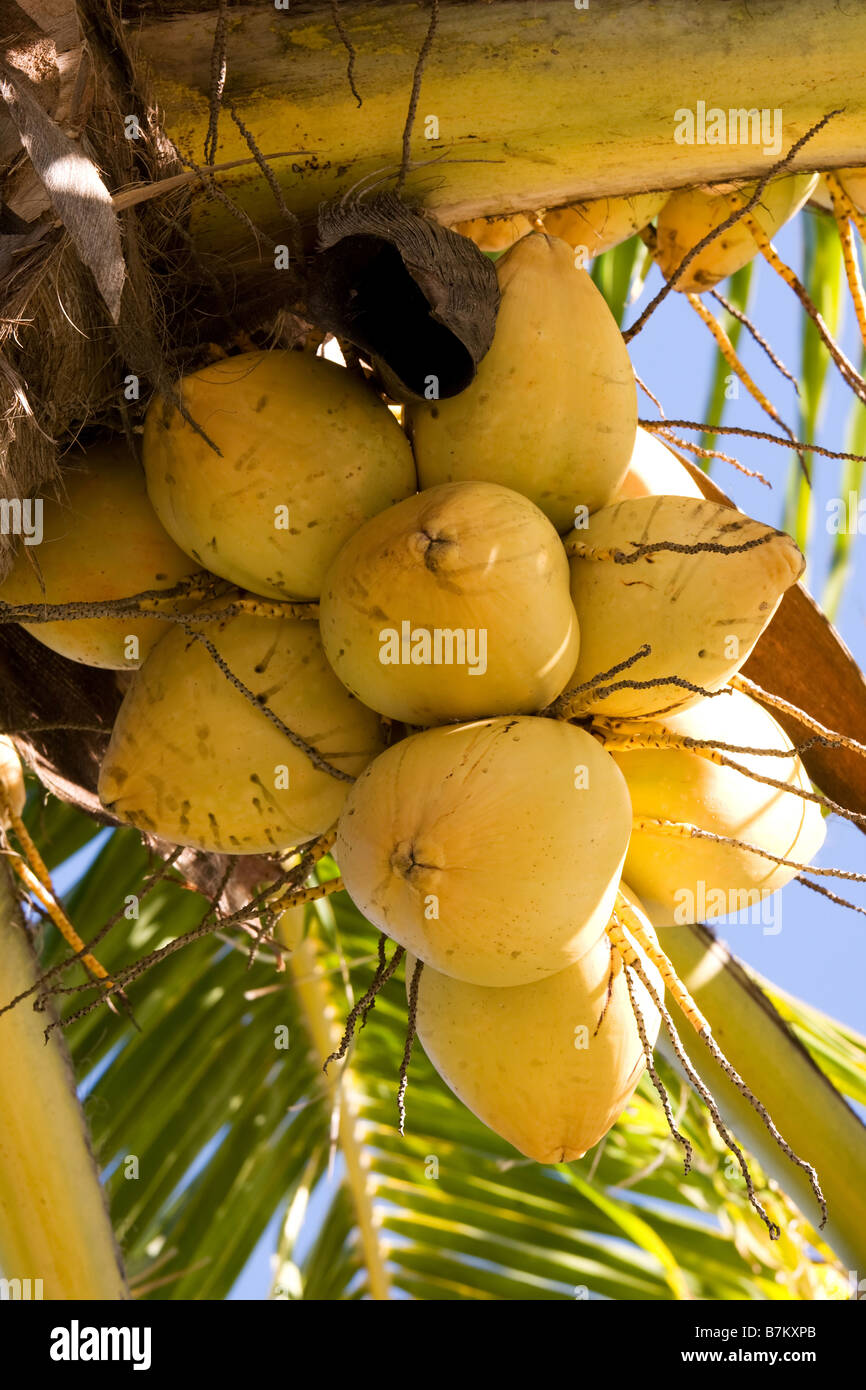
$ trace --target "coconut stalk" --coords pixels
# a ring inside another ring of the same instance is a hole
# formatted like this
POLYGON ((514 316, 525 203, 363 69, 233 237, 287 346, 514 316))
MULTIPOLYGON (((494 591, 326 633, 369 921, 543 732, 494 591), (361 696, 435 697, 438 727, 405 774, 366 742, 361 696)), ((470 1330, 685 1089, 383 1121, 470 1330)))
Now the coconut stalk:
MULTIPOLYGON (((720 0, 690 6, 671 0, 649 5, 613 0, 581 10, 570 0, 528 5, 515 0, 444 0, 424 71, 405 189, 447 222, 592 198, 760 175, 825 113, 844 108, 795 159, 792 169, 828 169, 866 162, 866 71, 859 57, 866 49, 866 10, 861 6, 840 7, 831 0, 777 0, 757 6, 720 0), (700 100, 708 107, 780 110, 781 149, 769 154, 752 143, 677 143, 677 110, 696 110, 700 100), (808 54, 809 81, 803 84, 803 55, 808 54)), ((320 201, 342 194, 368 176, 394 174, 401 161, 403 129, 415 64, 430 22, 430 4, 341 0, 340 13, 345 36, 354 51, 354 81, 362 102, 359 107, 347 77, 348 54, 328 0, 228 8, 224 102, 234 105, 264 154, 292 153, 272 163, 292 211, 311 220, 320 201)), ((208 131, 217 4, 160 3, 160 7, 124 5, 138 64, 149 66, 166 133, 186 155, 201 163, 208 131)), ((276 231, 280 225, 273 199, 257 170, 245 167, 220 175, 222 186, 259 226, 276 231)), ((225 208, 210 200, 195 210, 191 231, 201 247, 221 252, 237 244, 244 231, 225 208)), ((250 149, 225 110, 219 124, 218 161, 248 158, 250 149)))
MULTIPOLYGON (((30 1281, 29 1296, 53 1300, 117 1300, 129 1297, 69 1060, 60 1029, 53 1030, 46 1044, 45 1029, 53 1020, 51 1009, 35 1012, 29 999, 0 1017, 0 1273, 7 1280, 30 1281)), ((10 886, 8 868, 0 865, 0 1005, 32 987, 37 977, 37 962, 10 886)), ((12 1284, 11 1297, 28 1297, 26 1283, 19 1289, 12 1284)))
MULTIPOLYGON (((332 1065, 323 1075, 335 1118, 334 1133, 345 1164, 345 1180, 355 1211, 361 1257, 367 1273, 370 1297, 375 1301, 388 1301, 391 1295, 379 1218, 375 1209, 356 1104, 352 1094, 350 1062, 332 1065)), ((339 1045, 340 1031, 336 1026, 334 1009, 323 983, 314 937, 304 935, 304 907, 296 907, 283 912, 278 927, 278 936, 290 948, 288 967, 296 994, 304 1013, 312 1049, 323 1064, 339 1045)))
MULTIPOLYGON (((851 1271, 866 1269, 866 1130, 853 1110, 825 1076, 745 968, 704 925, 658 927, 659 942, 712 1027, 713 1035, 720 1048, 770 1113, 779 1130, 796 1153, 815 1167, 826 1198, 829 1218, 822 1236, 851 1271)), ((803 1171, 790 1162, 775 1144, 756 1112, 741 1095, 690 1027, 679 1008, 668 998, 667 1005, 692 1063, 717 1100, 724 1118, 764 1169, 795 1202, 807 1220, 815 1227, 819 1219, 813 1194, 803 1171)), ((663 1029, 657 1043, 665 1058, 681 1070, 663 1029)))

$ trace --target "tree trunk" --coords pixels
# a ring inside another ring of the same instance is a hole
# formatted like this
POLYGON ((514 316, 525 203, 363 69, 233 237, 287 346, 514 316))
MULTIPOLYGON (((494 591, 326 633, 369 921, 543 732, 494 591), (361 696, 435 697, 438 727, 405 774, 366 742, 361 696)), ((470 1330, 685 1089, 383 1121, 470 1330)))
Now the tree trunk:
MULTIPOLYGON (((425 68, 410 154, 417 165, 405 187, 448 222, 490 213, 556 205, 575 199, 762 175, 776 158, 757 144, 676 143, 677 110, 709 107, 780 110, 782 152, 834 107, 843 109, 797 157, 792 168, 811 169, 866 163, 866 7, 827 0, 704 0, 700 5, 664 0, 649 4, 610 0, 578 9, 572 0, 526 3, 522 0, 443 0, 438 28, 425 68)), ((273 161, 291 209, 312 220, 318 202, 397 169, 414 65, 429 22, 430 6, 386 0, 342 1, 339 14, 355 55, 355 82, 363 103, 359 108, 347 80, 347 51, 336 29, 329 0, 294 1, 285 9, 270 3, 229 7, 225 93, 266 155, 294 152, 273 161)), ((126 19, 139 56, 150 64, 166 130, 184 154, 201 162, 209 118, 215 3, 164 2, 141 6, 141 19, 126 19)), ((260 226, 278 229, 275 204, 254 165, 226 175, 224 186, 260 226)), ((195 214, 193 231, 202 246, 218 251, 234 245, 245 233, 223 206, 211 201, 195 214)), ((219 128, 218 162, 250 156, 242 134, 224 111, 219 128)))
MULTIPOLYGON (((62 1034, 55 1028, 46 1045, 44 1032, 53 1019, 53 1011, 34 1012, 32 996, 0 1016, 0 1273, 6 1280, 29 1281, 29 1296, 49 1300, 114 1300, 127 1298, 125 1281, 62 1034)), ((33 986, 37 975, 37 963, 10 888, 9 869, 0 864, 0 1009, 33 986)), ((12 1297, 28 1297, 26 1282, 19 1288, 13 1285, 12 1297)))

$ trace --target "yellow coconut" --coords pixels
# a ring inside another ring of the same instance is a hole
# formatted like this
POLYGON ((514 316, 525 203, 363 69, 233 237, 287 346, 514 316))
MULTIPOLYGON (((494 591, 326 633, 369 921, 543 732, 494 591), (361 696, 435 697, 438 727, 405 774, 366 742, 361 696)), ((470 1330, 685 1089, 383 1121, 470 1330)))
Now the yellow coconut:
POLYGON ((501 713, 529 713, 543 708, 561 692, 577 661, 578 628, 569 593, 568 563, 560 539, 543 513, 523 495, 488 482, 444 484, 409 498, 371 519, 346 544, 327 574, 321 600, 320 623, 325 650, 339 678, 365 705, 416 726, 501 713))
MULTIPOLYGON (((645 1058, 623 971, 611 976, 611 953, 607 937, 602 935, 576 963, 539 982, 504 990, 456 980, 425 965, 419 983, 416 1018, 418 1035, 429 1058, 449 1087, 484 1123, 528 1157, 545 1164, 578 1159, 603 1138, 625 1109, 644 1071, 645 1058)), ((632 980, 650 1047, 654 1044, 660 1024, 660 1015, 640 980, 632 980)), ((661 976, 638 946, 636 950, 660 1000, 665 995, 661 976)), ((623 889, 651 939, 655 939, 652 927, 632 894, 623 889)), ((416 963, 410 955, 406 964, 407 989, 416 963)))
POLYGON ((454 230, 474 241, 481 251, 487 253, 496 253, 505 251, 519 239, 533 230, 533 224, 529 217, 521 212, 507 215, 477 218, 455 224, 454 230))
MULTIPOLYGON (((572 593, 581 631, 580 656, 569 688, 582 685, 633 656, 646 644, 651 651, 632 666, 611 677, 611 682, 660 680, 673 675, 712 692, 722 687, 746 660, 789 586, 802 574, 804 560, 792 538, 711 500, 663 496, 626 500, 591 516, 585 529, 574 533, 566 548, 571 552, 572 593), (641 546, 666 545, 677 547, 718 546, 728 553, 704 549, 689 553, 663 548, 630 562, 641 546)), ((585 691, 580 700, 585 711, 620 716, 643 716, 689 706, 701 697, 669 682, 645 689, 624 688, 605 694, 607 683, 585 691)))
POLYGON ((848 196, 860 213, 866 213, 866 168, 860 167, 852 167, 836 171, 838 178, 848 196))
POLYGON ((9 808, 19 817, 22 813, 26 798, 26 789, 20 759, 13 743, 8 737, 0 736, 0 824, 9 825, 9 808))
POLYGON ((585 258, 593 258, 621 243, 647 226, 658 213, 669 197, 667 191, 600 198, 582 201, 547 211, 542 219, 546 231, 568 243, 573 248, 584 247, 585 258))
MULTIPOLYGON (((0 599, 8 604, 94 602, 125 597, 148 590, 169 588, 200 568, 167 534, 148 500, 143 473, 123 440, 66 456, 61 499, 42 498, 42 537, 38 544, 21 545, 11 571, 0 588, 0 599)), ((126 616, 23 624, 24 628, 50 649, 74 661, 111 669, 135 669, 166 630, 163 620, 126 616)))
POLYGON ((578 960, 600 936, 611 912, 629 834, 631 810, 621 773, 597 741, 579 727, 548 719, 515 716, 426 731, 398 743, 376 760, 352 789, 339 822, 335 851, 348 891, 360 910, 389 936, 444 973, 479 984, 502 986, 534 982, 578 960))
MULTIPOLYGON (((756 187, 754 182, 739 186, 728 184, 679 189, 670 196, 658 215, 657 261, 664 275, 670 278, 688 252, 712 230, 726 220, 738 202, 746 202, 756 187)), ((758 246, 742 218, 707 246, 692 262, 675 287, 682 292, 700 292, 710 288, 748 263, 758 252, 758 246)), ((751 214, 770 238, 803 207, 817 184, 818 174, 786 174, 770 182, 751 214)))
MULTIPOLYGON (((235 854, 285 850, 324 832, 335 823, 351 784, 321 769, 227 679, 203 644, 177 627, 159 641, 124 697, 101 772, 98 791, 105 806, 120 819, 174 843, 235 854)), ((346 693, 327 664, 315 623, 243 615, 193 626, 213 644, 231 672, 294 733, 341 773, 356 776, 382 748, 378 718, 346 693)))
MULTIPOLYGON (((780 790, 754 779, 749 773, 779 781, 795 789, 812 790, 808 776, 788 737, 766 709, 746 695, 736 692, 705 700, 689 710, 654 722, 627 721, 620 733, 637 737, 669 734, 768 751, 764 755, 723 752, 739 769, 718 764, 696 750, 663 748, 613 752, 628 784, 635 821, 671 822, 740 841, 782 859, 809 864, 824 841, 824 821, 818 806, 790 791, 780 790)), ((633 830, 624 871, 657 926, 698 921, 749 908, 791 880, 798 871, 736 845, 675 832, 653 823, 633 830)))
POLYGON ((307 353, 276 351, 248 353, 218 361, 182 379, 184 408, 221 451, 218 455, 169 403, 156 398, 147 414, 144 436, 144 460, 150 497, 165 527, 183 549, 215 573, 257 593, 271 597, 316 599, 325 570, 343 543, 370 516, 416 491, 416 477, 409 443, 387 406, 362 380, 338 365, 307 353))
POLYGON ((622 335, 604 300, 585 270, 575 268, 571 249, 561 240, 538 233, 523 237, 496 265, 502 298, 493 343, 470 386, 458 396, 413 408, 411 417, 415 452, 422 488, 445 482, 475 479, 503 484, 531 498, 561 532, 572 526, 578 506, 594 510, 609 501, 626 472, 634 444, 637 413, 634 377, 622 335))
POLYGON ((700 498, 704 495, 688 469, 672 451, 651 432, 638 427, 633 451, 628 471, 610 505, 632 498, 659 495, 671 495, 700 498))

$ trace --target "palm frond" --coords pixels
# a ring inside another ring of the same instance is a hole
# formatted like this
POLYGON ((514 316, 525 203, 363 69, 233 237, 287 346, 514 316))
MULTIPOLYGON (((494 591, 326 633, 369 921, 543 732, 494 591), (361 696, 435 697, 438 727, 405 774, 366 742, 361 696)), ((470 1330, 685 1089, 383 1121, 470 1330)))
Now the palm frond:
MULTIPOLYGON (((695 1167, 686 1179, 652 1089, 643 1081, 627 1115, 595 1150, 575 1164, 543 1167, 525 1160, 458 1103, 416 1044, 410 1071, 405 1139, 397 1131, 396 1086, 406 1027, 405 987, 391 979, 344 1061, 322 1074, 322 1055, 372 975, 378 935, 342 893, 307 908, 307 934, 282 973, 264 959, 248 968, 244 954, 218 936, 206 936, 169 958, 128 988, 136 1024, 100 1009, 69 1025, 67 1032, 133 1289, 142 1299, 224 1299, 273 1220, 282 1217, 273 1296, 327 1301, 373 1296, 446 1299, 750 1299, 845 1296, 838 1265, 814 1232, 801 1228, 791 1247, 816 1292, 806 1296, 776 1276, 790 1270, 790 1254, 763 1240, 741 1195, 725 1178, 720 1147, 703 1111, 672 1069, 660 1063, 681 1127, 695 1146, 695 1167)), ((141 888, 149 858, 132 832, 115 831, 67 900, 70 913, 86 939, 141 888)), ((210 905, 179 882, 165 880, 139 901, 137 917, 121 918, 99 947, 109 971, 192 928, 210 905)), ((805 1039, 842 1085, 863 1087, 850 1039, 791 1002, 805 1039)), ((61 844, 73 843, 76 811, 52 812, 61 844)), ((44 961, 52 964, 66 951, 49 929, 44 961)), ((74 993, 66 1001, 67 1016, 81 1005, 74 993)), ((775 1193, 787 1221, 794 1211, 775 1193)), ((323 877, 336 870, 323 860, 323 877)))

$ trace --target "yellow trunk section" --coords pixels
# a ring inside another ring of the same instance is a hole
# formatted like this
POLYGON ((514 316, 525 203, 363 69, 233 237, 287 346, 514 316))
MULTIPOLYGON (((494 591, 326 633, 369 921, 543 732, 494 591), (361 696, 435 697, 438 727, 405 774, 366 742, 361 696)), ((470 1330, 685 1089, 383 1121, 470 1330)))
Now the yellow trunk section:
MULTIPOLYGON (((834 168, 866 160, 862 123, 866 107, 866 8, 837 6, 826 0, 792 0, 759 8, 739 0, 706 0, 698 6, 667 0, 647 6, 616 0, 578 10, 570 0, 492 5, 474 2, 442 6, 437 32, 424 73, 411 148, 412 161, 427 163, 410 174, 405 192, 422 199, 445 222, 716 180, 761 176, 770 162, 758 144, 676 143, 676 108, 695 110, 698 100, 724 108, 780 108, 784 150, 830 109, 845 108, 796 159, 795 169, 834 168)), ((364 104, 358 107, 346 79, 347 55, 327 6, 278 9, 271 3, 229 10, 226 95, 265 153, 294 152, 273 162, 292 209, 312 219, 319 201, 346 191, 367 175, 392 173, 398 163, 415 61, 429 24, 430 6, 404 2, 363 4, 342 0, 341 17, 356 54, 355 80, 364 104)), ((215 7, 207 14, 146 18, 130 37, 154 73, 154 90, 168 133, 185 155, 201 162, 207 126, 215 7)), ((281 225, 270 193, 255 164, 224 175, 225 185, 255 220, 276 234, 281 225)), ((224 207, 201 200, 192 229, 198 243, 223 250, 249 238, 224 207)), ((249 150, 227 111, 222 112, 217 162, 249 157, 249 150)))
MULTIPOLYGON (((31 1295, 37 1291, 33 1281, 42 1280, 41 1294, 45 1300, 116 1300, 128 1297, 125 1280, 61 1034, 56 1029, 46 1045, 43 1033, 53 1017, 49 1012, 35 1013, 30 998, 0 1017, 0 1274, 7 1279, 31 1280, 31 1295)), ((6 868, 0 872, 0 1007, 33 985, 36 975, 36 962, 10 890, 6 868)))

